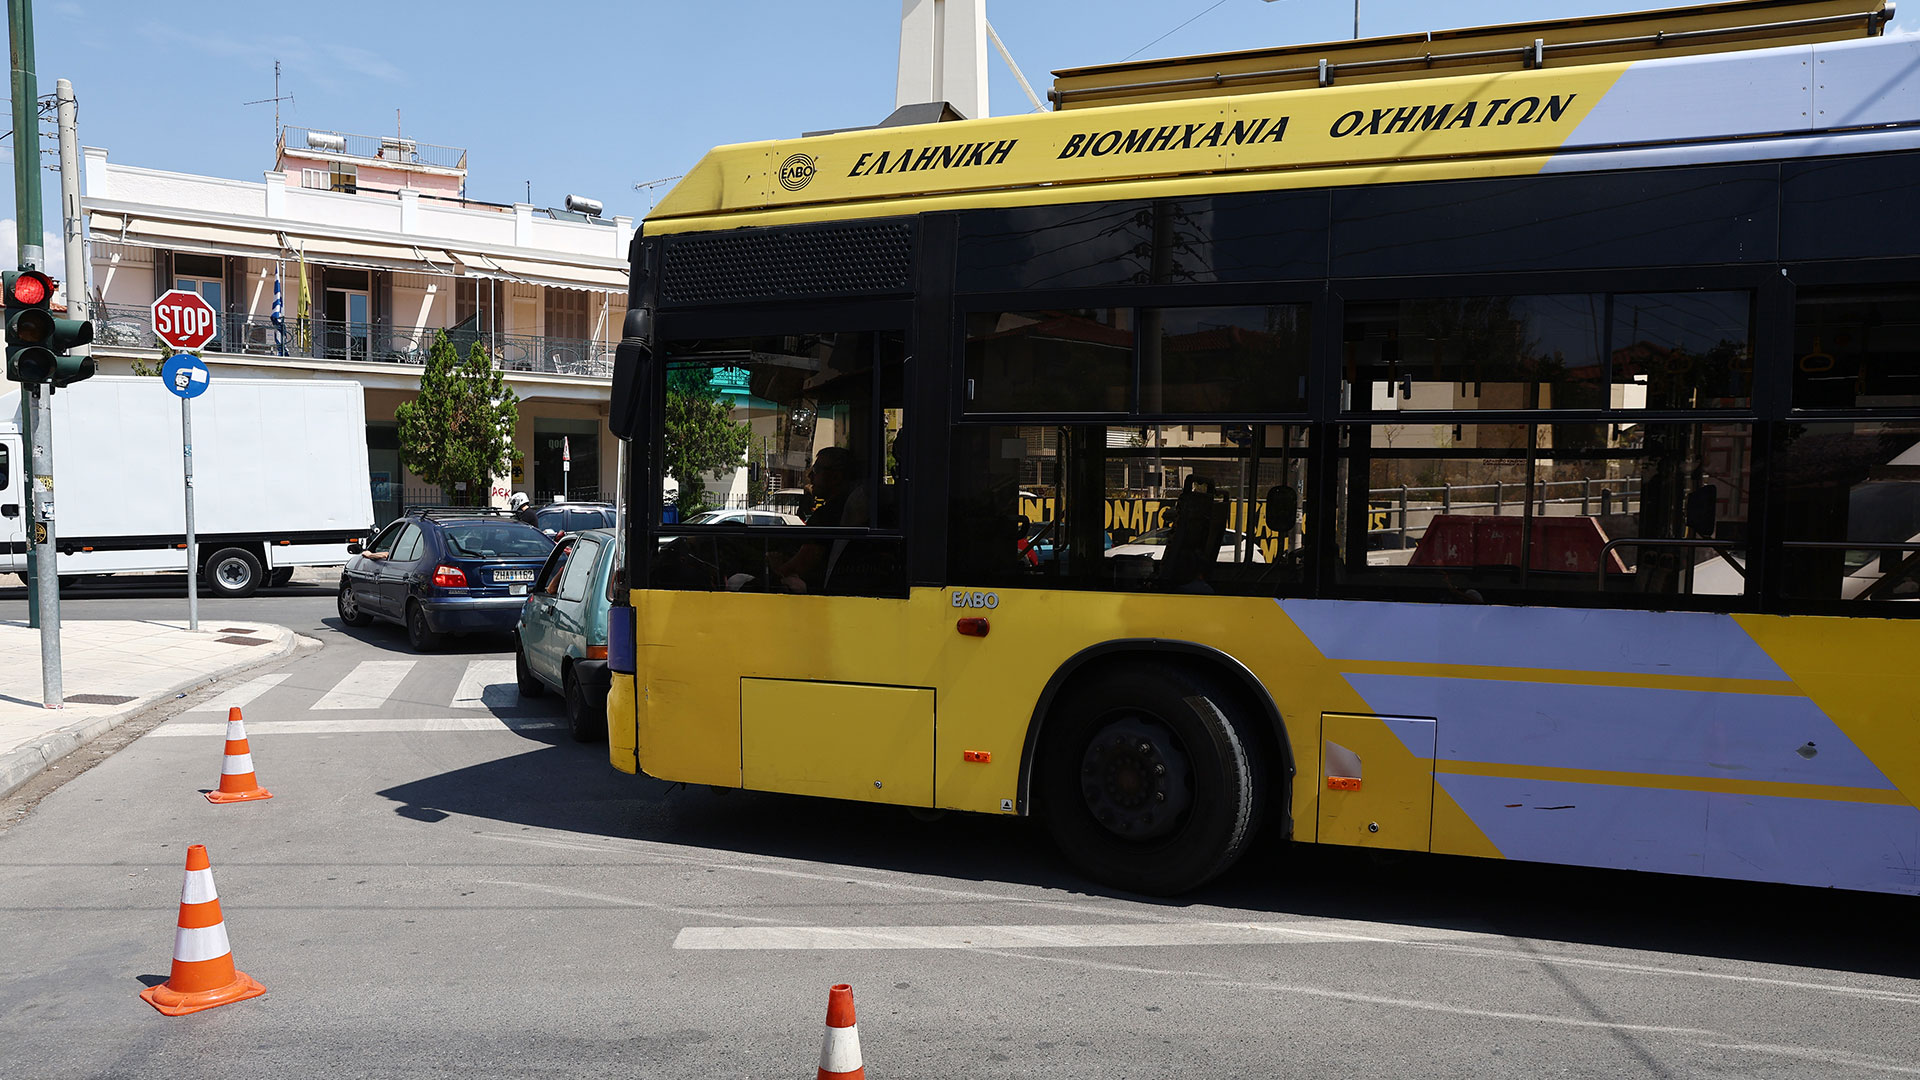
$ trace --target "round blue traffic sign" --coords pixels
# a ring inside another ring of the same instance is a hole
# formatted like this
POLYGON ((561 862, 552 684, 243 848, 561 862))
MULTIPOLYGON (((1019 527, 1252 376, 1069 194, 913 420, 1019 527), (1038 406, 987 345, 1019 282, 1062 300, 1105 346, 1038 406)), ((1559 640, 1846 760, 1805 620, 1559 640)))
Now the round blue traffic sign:
POLYGON ((205 392, 210 384, 210 371, 198 357, 183 353, 174 355, 164 363, 161 374, 163 381, 170 392, 181 398, 194 398, 205 392))

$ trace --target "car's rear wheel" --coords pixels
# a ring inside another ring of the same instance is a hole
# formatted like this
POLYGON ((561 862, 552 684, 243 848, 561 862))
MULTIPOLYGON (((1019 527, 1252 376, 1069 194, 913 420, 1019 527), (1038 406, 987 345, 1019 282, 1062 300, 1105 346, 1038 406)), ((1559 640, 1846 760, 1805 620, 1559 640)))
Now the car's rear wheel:
POLYGON ((1237 697, 1216 680, 1184 667, 1155 663, 1108 668, 1076 688, 1048 718, 1040 770, 1047 827, 1064 855, 1089 877, 1123 889, 1165 896, 1188 891, 1215 877, 1241 856, 1255 832, 1264 796, 1264 765, 1251 723, 1237 697))
POLYGON ((530 670, 525 657, 524 647, 516 635, 514 640, 515 648, 515 671, 517 688, 520 696, 524 698, 540 697, 546 693, 546 687, 530 670))
POLYGON ((607 730, 604 702, 598 704, 591 702, 575 672, 569 669, 563 678, 563 690, 568 721, 571 734, 576 741, 587 743, 599 742, 606 738, 607 730))
POLYGON ((443 636, 432 629, 425 616, 423 607, 416 601, 409 601, 406 611, 405 622, 409 643, 416 652, 428 652, 439 648, 443 636))
POLYGON ((359 609, 356 598, 352 594, 351 583, 343 578, 337 598, 337 611, 342 622, 349 627, 363 627, 372 623, 372 616, 359 609))

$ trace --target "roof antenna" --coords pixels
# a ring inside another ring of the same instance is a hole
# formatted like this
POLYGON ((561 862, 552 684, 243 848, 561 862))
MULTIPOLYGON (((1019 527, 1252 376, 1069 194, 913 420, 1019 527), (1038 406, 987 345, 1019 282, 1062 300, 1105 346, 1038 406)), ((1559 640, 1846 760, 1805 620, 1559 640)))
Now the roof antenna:
POLYGON ((279 143, 283 133, 280 118, 280 111, 279 102, 283 100, 294 103, 294 96, 291 94, 281 95, 280 90, 281 63, 277 58, 274 63, 274 71, 275 93, 273 97, 266 99, 244 102, 243 105, 259 104, 272 102, 275 106, 274 119, 276 147, 279 143))

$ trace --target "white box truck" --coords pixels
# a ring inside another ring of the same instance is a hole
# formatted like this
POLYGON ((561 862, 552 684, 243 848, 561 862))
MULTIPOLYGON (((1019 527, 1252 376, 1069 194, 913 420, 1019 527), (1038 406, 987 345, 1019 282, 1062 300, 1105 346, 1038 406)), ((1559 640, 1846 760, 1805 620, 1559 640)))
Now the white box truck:
MULTIPOLYGON (((351 381, 217 378, 193 404, 195 523, 202 582, 214 595, 240 597, 288 579, 294 567, 345 565, 347 543, 369 536, 373 522, 362 387, 351 381)), ((98 377, 53 394, 54 503, 58 572, 64 579, 99 574, 186 570, 181 402, 155 377, 98 377)), ((31 454, 22 437, 19 387, 0 383, 0 532, 0 572, 24 572, 31 525, 26 508, 31 454)))

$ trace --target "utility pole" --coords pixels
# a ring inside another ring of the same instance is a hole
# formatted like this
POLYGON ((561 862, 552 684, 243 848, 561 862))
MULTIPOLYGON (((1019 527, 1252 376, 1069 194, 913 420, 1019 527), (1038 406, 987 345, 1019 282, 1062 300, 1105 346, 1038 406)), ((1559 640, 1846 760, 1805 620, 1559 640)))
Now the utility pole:
MULTIPOLYGON (((44 263, 40 178, 37 77, 35 71, 31 0, 8 0, 8 20, 10 41, 12 112, 14 135, 13 159, 16 188, 17 249, 21 269, 41 269, 44 263)), ((27 550, 28 616, 30 627, 41 627, 40 599, 36 585, 39 553, 30 536, 27 550)), ((35 395, 23 386, 21 416, 23 442, 31 458, 35 444, 35 395)), ((26 494, 26 512, 30 530, 35 519, 36 490, 35 471, 30 465, 26 494)))
POLYGON ((70 80, 62 78, 56 82, 57 121, 64 245, 68 318, 83 321, 90 319, 89 266, 86 259, 78 201, 80 196, 77 132, 77 104, 70 80))

